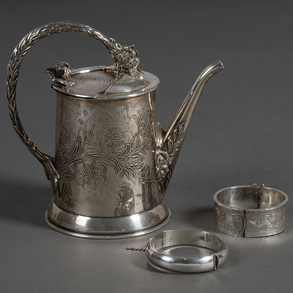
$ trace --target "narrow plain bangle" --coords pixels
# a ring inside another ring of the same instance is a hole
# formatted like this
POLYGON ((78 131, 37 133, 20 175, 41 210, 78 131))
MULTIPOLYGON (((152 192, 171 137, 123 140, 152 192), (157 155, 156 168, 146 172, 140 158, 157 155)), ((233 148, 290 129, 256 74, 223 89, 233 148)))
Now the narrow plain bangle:
POLYGON ((149 261, 153 266, 172 271, 188 273, 205 272, 215 270, 224 264, 229 253, 229 250, 225 243, 218 237, 210 233, 202 231, 192 230, 168 230, 161 233, 150 239, 146 247, 146 255, 149 261), (178 247, 180 246, 195 246, 209 249, 214 252, 209 255, 202 256, 186 257, 178 256, 168 253, 165 249, 172 247, 178 247))

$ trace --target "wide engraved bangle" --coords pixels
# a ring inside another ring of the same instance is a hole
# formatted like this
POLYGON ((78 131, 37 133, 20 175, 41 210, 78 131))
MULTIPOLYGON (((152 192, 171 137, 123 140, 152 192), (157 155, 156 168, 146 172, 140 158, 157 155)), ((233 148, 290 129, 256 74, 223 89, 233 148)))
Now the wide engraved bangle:
POLYGON ((188 273, 205 272, 215 270, 224 264, 229 253, 229 250, 225 243, 218 237, 210 233, 202 231, 192 230, 168 230, 161 233, 150 239, 146 247, 146 255, 150 263, 155 267, 171 271, 188 273), (206 248, 212 252, 210 254, 201 256, 177 256, 168 252, 168 248, 176 248, 182 246, 196 246, 202 248, 206 248))
POLYGON ((238 186, 222 189, 215 193, 214 198, 214 203, 215 207, 214 212, 214 226, 220 231, 227 234, 245 237, 261 237, 274 235, 280 233, 286 229, 286 210, 288 199, 288 195, 279 190, 262 185, 258 186, 255 184, 251 186, 238 186))

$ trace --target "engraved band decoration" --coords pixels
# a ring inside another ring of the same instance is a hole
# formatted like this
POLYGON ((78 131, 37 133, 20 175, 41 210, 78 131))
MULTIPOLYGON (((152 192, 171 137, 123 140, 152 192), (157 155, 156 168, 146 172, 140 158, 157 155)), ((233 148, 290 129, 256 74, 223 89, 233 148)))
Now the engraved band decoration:
POLYGON ((279 190, 261 185, 254 184, 251 186, 239 186, 226 188, 218 191, 214 196, 214 202, 215 206, 214 215, 214 223, 216 228, 220 231, 227 234, 244 237, 261 237, 274 235, 280 233, 286 229, 286 210, 288 199, 288 195, 279 190))
POLYGON ((38 149, 30 139, 26 133, 22 125, 18 114, 16 102, 16 89, 21 63, 27 52, 36 42, 45 37, 64 32, 74 32, 86 34, 98 40, 104 44, 108 50, 110 54, 114 59, 115 66, 118 74, 126 73, 132 76, 136 77, 140 75, 140 71, 138 68, 139 61, 138 57, 138 53, 135 49, 134 45, 128 46, 123 46, 115 42, 115 40, 111 38, 109 39, 101 33, 89 26, 83 24, 64 21, 44 25, 32 31, 25 36, 14 50, 10 58, 7 70, 7 79, 6 84, 7 96, 9 108, 9 112, 13 127, 31 153, 41 162, 44 167, 47 178, 52 181, 58 180, 59 176, 54 166, 54 158, 51 157, 39 151, 38 149))

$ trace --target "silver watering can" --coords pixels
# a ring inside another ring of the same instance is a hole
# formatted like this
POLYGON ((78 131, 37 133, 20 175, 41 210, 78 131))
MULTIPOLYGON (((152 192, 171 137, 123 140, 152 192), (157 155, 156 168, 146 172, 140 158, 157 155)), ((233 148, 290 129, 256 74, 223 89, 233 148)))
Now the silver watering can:
POLYGON ((71 235, 90 238, 118 238, 136 236, 151 232, 160 228, 170 220, 170 212, 163 200, 169 182, 194 110, 204 86, 212 76, 223 69, 223 65, 220 61, 212 63, 200 74, 166 132, 162 129, 156 118, 155 91, 159 84, 159 78, 138 68, 139 60, 134 46, 122 46, 89 26, 71 22, 56 22, 39 27, 25 36, 14 50, 9 61, 6 86, 10 117, 14 128, 27 148, 41 163, 44 167, 47 178, 51 181, 54 193, 54 198, 46 213, 46 220, 49 225, 58 231, 71 235), (62 62, 45 70, 52 77, 52 87, 57 94, 55 158, 40 152, 27 135, 19 119, 16 104, 16 88, 21 62, 30 47, 44 37, 63 32, 76 32, 86 34, 102 42, 114 59, 114 66, 105 67, 97 66, 73 70, 69 64, 62 62))

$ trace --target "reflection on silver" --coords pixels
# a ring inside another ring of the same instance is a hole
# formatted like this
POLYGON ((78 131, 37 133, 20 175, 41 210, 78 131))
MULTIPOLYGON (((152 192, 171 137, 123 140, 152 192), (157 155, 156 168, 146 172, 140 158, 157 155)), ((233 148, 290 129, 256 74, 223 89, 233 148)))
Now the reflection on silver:
POLYGON ((9 112, 13 127, 30 152, 37 158, 44 167, 46 176, 51 182, 54 193, 54 200, 47 211, 46 220, 55 229, 71 235, 83 237, 106 238, 129 237, 147 233, 167 223, 170 218, 170 213, 163 200, 196 105, 204 87, 211 77, 224 68, 221 61, 214 62, 201 73, 166 131, 163 130, 157 120, 155 102, 155 92, 160 80, 152 74, 142 71, 138 68, 139 62, 138 53, 133 46, 122 46, 113 39, 107 37, 93 28, 79 23, 61 21, 39 27, 25 36, 14 50, 8 63, 6 84, 9 112), (45 37, 62 32, 76 32, 88 35, 103 43, 115 61, 113 66, 97 66, 73 70, 68 63, 62 62, 48 68, 47 72, 52 79, 52 88, 57 92, 55 157, 44 154, 36 147, 26 133, 19 118, 16 103, 16 89, 21 63, 31 46, 45 37))
POLYGON ((168 230, 161 233, 150 239, 146 247, 146 255, 151 265, 156 268, 179 272, 190 273, 208 272, 217 269, 224 264, 229 254, 229 250, 225 243, 221 239, 214 235, 207 232, 194 230, 168 230), (193 256, 187 255, 185 256, 169 254, 167 250, 169 248, 183 247, 184 246, 194 246, 208 249, 212 251, 209 255, 200 256, 192 255, 193 256))
POLYGON ((81 216, 77 216, 76 220, 76 224, 83 227, 86 227, 87 223, 90 218, 88 217, 81 216))
POLYGON ((82 237, 82 238, 103 239, 118 239, 138 236, 149 233, 161 228, 170 221, 171 214, 169 209, 161 204, 155 207, 154 209, 141 213, 123 217, 87 217, 67 212, 61 209, 52 201, 46 214, 45 218, 47 222, 51 227, 60 232, 68 235, 82 237))
POLYGON ((254 184, 251 186, 241 186, 229 187, 218 191, 214 196, 215 209, 214 218, 214 226, 220 231, 232 235, 246 237, 260 237, 274 235, 280 233, 286 229, 286 210, 288 199, 288 195, 279 190, 262 185, 260 186, 254 184))

